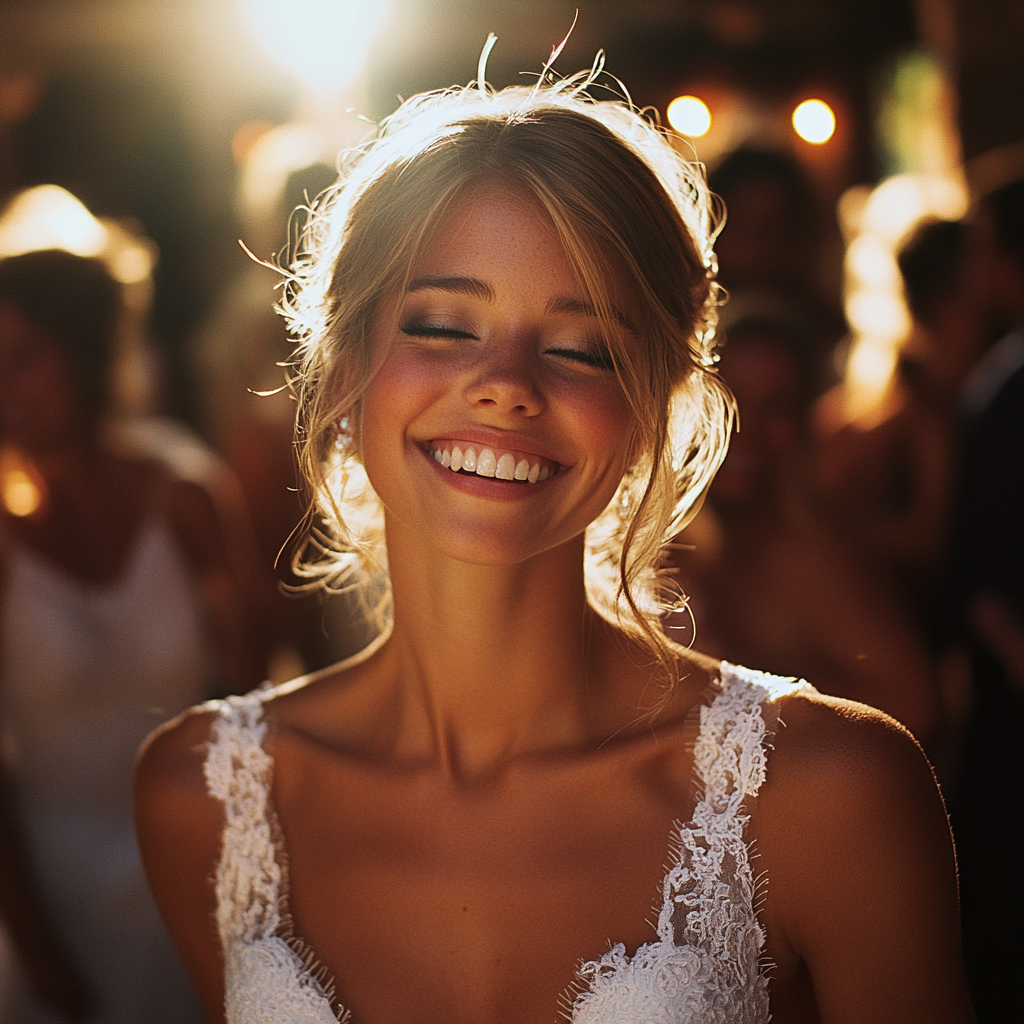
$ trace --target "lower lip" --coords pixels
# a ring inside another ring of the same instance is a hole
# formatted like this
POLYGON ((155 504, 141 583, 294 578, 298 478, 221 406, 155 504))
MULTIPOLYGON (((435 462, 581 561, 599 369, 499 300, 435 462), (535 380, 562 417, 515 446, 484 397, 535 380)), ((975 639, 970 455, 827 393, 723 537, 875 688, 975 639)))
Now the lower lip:
POLYGON ((558 473, 534 484, 509 481, 460 472, 454 472, 438 463, 431 452, 424 452, 424 456, 436 472, 440 474, 451 486, 465 493, 489 500, 501 502, 513 502, 523 500, 545 489, 562 474, 558 473))

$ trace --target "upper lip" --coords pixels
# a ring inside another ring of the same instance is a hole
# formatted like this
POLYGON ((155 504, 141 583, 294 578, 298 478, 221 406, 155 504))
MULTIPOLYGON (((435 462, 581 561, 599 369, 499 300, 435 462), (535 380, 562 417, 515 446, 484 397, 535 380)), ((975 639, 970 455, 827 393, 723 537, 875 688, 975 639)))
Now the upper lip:
POLYGON ((497 451, 513 451, 536 456, 565 467, 564 456, 560 458, 546 445, 536 439, 522 434, 510 432, 497 432, 477 427, 464 428, 454 427, 439 431, 424 439, 422 446, 427 447, 439 441, 449 441, 454 443, 465 442, 497 451))

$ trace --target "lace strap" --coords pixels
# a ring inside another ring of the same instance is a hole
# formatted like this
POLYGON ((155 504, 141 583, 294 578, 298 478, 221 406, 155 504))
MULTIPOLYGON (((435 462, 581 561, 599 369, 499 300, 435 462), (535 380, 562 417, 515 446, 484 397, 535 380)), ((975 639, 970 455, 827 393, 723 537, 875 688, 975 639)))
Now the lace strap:
POLYGON ((226 820, 216 878, 217 924, 225 952, 238 944, 246 944, 275 935, 281 923, 279 904, 282 876, 275 849, 268 807, 272 760, 262 747, 267 724, 262 719, 262 694, 256 693, 210 703, 218 713, 204 768, 209 793, 224 802, 226 820))
POLYGON ((804 688, 808 684, 721 663, 722 690, 710 705, 701 709, 701 726, 694 750, 694 772, 703 791, 691 823, 680 827, 677 840, 678 858, 665 877, 658 931, 663 940, 688 942, 715 956, 735 960, 739 946, 746 946, 746 960, 754 965, 764 937, 754 911, 754 883, 744 831, 749 817, 743 812, 743 800, 756 795, 766 776, 766 726, 761 704, 804 688))
POLYGON ((700 734, 695 747, 695 771, 704 788, 704 799, 714 807, 717 813, 735 813, 745 798, 756 796, 765 778, 767 757, 765 736, 770 733, 763 714, 765 703, 811 688, 804 680, 772 675, 723 662, 721 668, 722 691, 711 705, 702 709, 700 734))

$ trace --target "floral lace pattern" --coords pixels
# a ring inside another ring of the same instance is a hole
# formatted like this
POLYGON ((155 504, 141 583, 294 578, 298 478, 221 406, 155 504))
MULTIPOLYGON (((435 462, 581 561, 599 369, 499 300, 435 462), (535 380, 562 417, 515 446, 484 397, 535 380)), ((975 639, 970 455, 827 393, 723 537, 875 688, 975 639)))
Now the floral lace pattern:
MULTIPOLYGON (((807 685, 722 663, 720 694, 701 711, 700 728, 694 750, 695 775, 703 791, 691 821, 673 832, 674 858, 664 879, 656 940, 641 946, 631 958, 621 943, 579 969, 579 990, 571 1006, 571 1020, 578 1024, 763 1024, 768 1020, 767 983, 760 964, 764 933, 755 913, 755 886, 743 831, 748 819, 743 800, 756 795, 766 775, 765 724, 761 705, 807 685)), ((228 1024, 337 1024, 348 1020, 348 1013, 334 1014, 330 990, 318 981, 312 955, 300 956, 303 944, 286 933, 287 916, 281 910, 284 879, 274 840, 269 794, 271 759, 263 749, 262 704, 270 690, 212 703, 218 712, 205 766, 208 791, 224 803, 226 822, 216 880, 217 920, 226 962, 226 1013, 228 1024)))
POLYGON ((209 792, 224 803, 226 821, 216 879, 217 923, 225 958, 225 1007, 227 1024, 339 1024, 327 991, 317 980, 307 958, 300 957, 282 934, 281 900, 283 873, 277 858, 268 803, 271 759, 261 747, 267 724, 261 721, 263 694, 258 691, 244 697, 233 697, 212 704, 219 711, 204 768, 209 792))
POLYGON ((665 877, 657 928, 658 939, 639 948, 631 959, 619 943, 598 960, 585 963, 580 970, 581 990, 573 1005, 571 1021, 580 1024, 763 1024, 768 1020, 767 982, 760 965, 764 934, 755 912, 755 886, 743 831, 748 820, 742 801, 756 795, 766 775, 764 702, 797 691, 807 684, 721 663, 721 691, 710 706, 702 707, 699 733, 694 749, 694 772, 703 792, 690 823, 680 826, 673 837, 676 856, 665 877))

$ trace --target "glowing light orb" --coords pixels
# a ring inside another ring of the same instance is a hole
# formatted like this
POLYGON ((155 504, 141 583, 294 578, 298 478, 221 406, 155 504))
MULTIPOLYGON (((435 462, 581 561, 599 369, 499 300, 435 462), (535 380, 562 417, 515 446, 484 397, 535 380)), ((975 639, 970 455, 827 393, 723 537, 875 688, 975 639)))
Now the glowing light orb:
POLYGON ((688 95, 678 97, 671 102, 667 109, 667 118, 672 128, 681 134, 693 138, 704 136, 709 131, 712 121, 711 113, 707 105, 697 97, 688 95))
POLYGON ((362 71, 372 43, 387 21, 389 12, 387 0, 238 0, 242 14, 251 33, 271 59, 291 72, 303 84, 315 92, 335 92, 357 78, 362 71))
POLYGON ((0 502, 10 515, 21 518, 29 516, 38 510, 42 502, 42 493, 34 473, 26 464, 19 452, 10 448, 0 449, 0 502))
POLYGON ((40 497, 38 489, 28 475, 21 472, 13 472, 2 483, 3 504, 11 515, 17 517, 27 517, 36 511, 40 503, 40 497))
POLYGON ((793 112, 792 121, 794 129, 800 138, 809 143, 819 145, 828 141, 834 133, 836 126, 835 116, 828 104, 818 99, 809 99, 799 104, 793 112))
POLYGON ((20 193, 10 204, 0 220, 0 255, 4 256, 51 248, 63 249, 81 256, 98 256, 109 242, 107 230, 74 195, 57 185, 41 185, 20 193))

